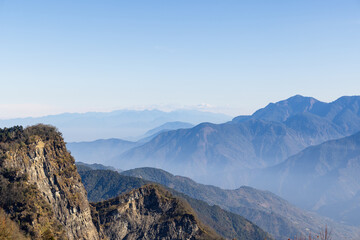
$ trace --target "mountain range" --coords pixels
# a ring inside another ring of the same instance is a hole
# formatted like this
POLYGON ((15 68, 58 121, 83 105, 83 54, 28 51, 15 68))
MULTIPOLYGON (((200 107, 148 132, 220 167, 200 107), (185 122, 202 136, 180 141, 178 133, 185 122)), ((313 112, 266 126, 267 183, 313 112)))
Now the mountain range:
POLYGON ((178 174, 190 177, 200 182, 211 184, 227 188, 235 188, 248 183, 248 170, 273 166, 282 162, 291 156, 310 146, 353 134, 360 129, 360 113, 359 109, 360 97, 356 96, 350 97, 343 97, 331 103, 321 102, 313 98, 296 95, 286 100, 270 104, 264 108, 257 111, 252 116, 239 116, 228 122, 222 124, 202 123, 192 128, 173 130, 161 133, 146 143, 142 143, 127 150, 112 158, 107 159, 103 164, 128 169, 146 166, 160 168, 178 174))
POLYGON ((270 103, 264 108, 260 109, 250 116, 241 116, 233 119, 234 122, 240 122, 249 118, 254 119, 260 119, 270 121, 285 122, 290 118, 294 116, 305 114, 312 116, 316 116, 320 117, 322 121, 326 121, 337 126, 339 131, 346 135, 352 134, 360 130, 360 96, 343 96, 332 102, 328 103, 322 102, 311 97, 304 97, 299 94, 288 99, 274 103, 270 103))
POLYGON ((185 194, 193 198, 202 200, 211 205, 217 205, 226 210, 243 216, 256 224, 266 231, 270 233, 277 239, 285 239, 293 236, 297 236, 301 235, 306 236, 309 232, 316 233, 321 227, 326 225, 332 228, 332 232, 335 239, 351 239, 358 235, 358 229, 344 225, 323 217, 312 212, 305 211, 298 208, 274 194, 268 191, 263 191, 253 188, 244 186, 234 190, 225 190, 214 186, 199 184, 188 178, 180 176, 175 176, 161 169, 149 168, 140 168, 122 172, 119 174, 128 176, 137 177, 141 179, 159 183, 163 185, 185 194))
POLYGON ((106 165, 110 165, 108 161, 114 158, 132 148, 139 145, 139 143, 124 140, 120 139, 113 138, 109 139, 101 139, 93 141, 87 142, 74 142, 66 143, 67 147, 78 162, 90 163, 92 164, 96 163, 106 165))
POLYGON ((325 103, 312 98, 297 95, 286 100, 271 104, 249 116, 240 116, 222 124, 204 123, 192 126, 185 122, 170 122, 154 128, 138 141, 127 141, 115 138, 83 142, 72 142, 67 145, 82 164, 77 164, 90 198, 99 203, 88 203, 85 190, 76 171, 74 160, 66 149, 64 140, 56 128, 43 125, 25 128, 17 127, 0 129, 0 210, 9 225, 14 224, 23 232, 37 238, 44 235, 56 238, 81 239, 109 238, 114 239, 162 236, 173 238, 217 239, 244 236, 249 239, 259 233, 256 238, 263 238, 265 233, 243 217, 247 218, 278 239, 316 231, 326 225, 332 228, 336 239, 353 239, 359 230, 348 225, 359 226, 360 197, 360 150, 359 107, 360 97, 343 97, 331 103, 325 103), (158 167, 186 177, 175 176, 163 170, 150 167, 158 167), (292 204, 318 213, 304 211, 292 204), (234 189, 224 191, 219 186, 234 189), (203 185, 196 182, 212 184, 217 186, 203 185), (184 234, 177 236, 177 228, 184 234), (318 214, 333 218, 335 222, 318 214), (131 169, 118 173, 119 169, 131 169), (105 167, 96 163, 112 166, 105 167), (253 187, 239 186, 247 184, 253 187), (161 220, 162 225, 155 225, 161 220))
MULTIPOLYGON (((205 224, 213 229, 219 234, 227 239, 263 239, 273 239, 270 235, 266 233, 257 226, 241 216, 224 210, 218 206, 210 206, 206 203, 200 200, 195 199, 169 188, 166 190, 172 193, 171 194, 187 201, 194 210, 201 221, 205 224)), ((95 202, 106 200, 120 194, 124 194, 148 184, 152 184, 155 183, 144 179, 122 175, 116 172, 107 170, 94 170, 90 168, 78 168, 83 183, 88 193, 89 200, 95 202)))
POLYGON ((360 204, 353 205, 359 197, 360 193, 360 132, 350 136, 335 140, 328 141, 319 145, 309 147, 299 153, 292 156, 283 162, 275 166, 259 170, 254 175, 252 185, 269 190, 284 197, 299 206, 316 211, 342 222, 355 225, 360 225, 360 219, 354 220, 354 209, 359 210, 360 204))
POLYGON ((98 139, 119 138, 129 140, 138 140, 143 137, 145 133, 166 123, 171 122, 184 122, 190 124, 198 124, 202 122, 208 122, 221 123, 231 120, 231 117, 223 114, 199 111, 195 110, 178 110, 167 112, 156 110, 144 110, 140 111, 134 110, 116 110, 118 111, 106 112, 69 113, 37 117, 33 117, 13 119, 0 120, 0 127, 11 127, 17 125, 28 126, 40 123, 46 124, 50 124, 57 127, 63 135, 66 142, 93 141, 98 139))
POLYGON ((136 141, 128 141, 120 139, 115 138, 105 139, 100 139, 93 141, 71 142, 67 143, 67 147, 76 158, 79 162, 107 164, 114 158, 120 155, 130 149, 143 144, 149 141, 158 135, 164 132, 174 129, 183 129, 192 127, 193 125, 189 123, 181 122, 175 121, 177 122, 169 122, 150 130, 143 135, 140 140, 136 141))
MULTIPOLYGON (((202 123, 191 128, 186 128, 161 132, 146 142, 132 142, 132 146, 126 149, 119 147, 110 148, 103 152, 110 152, 105 158, 92 153, 91 161, 129 169, 146 166, 160 168, 176 174, 189 177, 199 182, 227 188, 237 189, 242 185, 247 185, 273 192, 295 205, 318 213, 346 224, 359 226, 359 219, 356 215, 360 208, 359 200, 359 149, 360 139, 357 133, 360 129, 360 96, 342 97, 330 103, 324 103, 313 98, 297 95, 288 99, 275 103, 271 103, 249 116, 239 116, 228 122, 220 124, 202 123)), ((91 153, 91 148, 96 149, 96 143, 93 147, 88 142, 85 148, 91 153)), ((81 154, 75 153, 76 157, 86 162, 87 158, 81 158, 81 154)))

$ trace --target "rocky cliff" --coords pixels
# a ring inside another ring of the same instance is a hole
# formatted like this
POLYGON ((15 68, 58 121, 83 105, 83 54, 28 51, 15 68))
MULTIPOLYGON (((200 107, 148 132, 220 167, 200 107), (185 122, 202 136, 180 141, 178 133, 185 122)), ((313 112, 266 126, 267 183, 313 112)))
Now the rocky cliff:
POLYGON ((161 239, 165 240, 169 239, 222 239, 214 231, 200 223, 191 207, 184 201, 172 196, 168 191, 156 185, 146 185, 127 194, 105 201, 93 204, 93 218, 96 226, 101 233, 110 239, 161 239))
POLYGON ((31 233, 35 239, 45 234, 52 235, 56 238, 98 240, 98 234, 96 229, 92 222, 90 207, 87 199, 87 195, 75 167, 74 160, 66 149, 65 144, 60 134, 52 127, 41 125, 25 128, 24 131, 21 127, 2 130, 1 135, 2 139, 1 146, 2 153, 1 160, 1 169, 3 180, 8 181, 10 185, 22 185, 17 191, 21 193, 31 192, 31 197, 25 194, 22 202, 17 203, 18 207, 8 209, 12 206, 16 206, 17 199, 11 199, 5 204, 9 205, 6 209, 12 213, 13 218, 20 222, 23 229, 31 233), (30 197, 33 199, 32 205, 27 206, 27 209, 20 209, 20 205, 29 204, 30 197), (29 223, 28 226, 24 226, 27 219, 29 223))

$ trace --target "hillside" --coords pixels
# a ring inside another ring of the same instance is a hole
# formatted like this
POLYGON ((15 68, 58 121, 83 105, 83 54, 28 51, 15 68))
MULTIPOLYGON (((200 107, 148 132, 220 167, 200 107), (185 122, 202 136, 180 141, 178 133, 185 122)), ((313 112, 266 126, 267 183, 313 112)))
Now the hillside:
POLYGON ((340 224, 310 212, 302 210, 292 205, 283 199, 270 192, 257 190, 249 187, 242 187, 235 190, 224 190, 220 188, 209 185, 205 185, 199 184, 188 178, 173 175, 163 170, 151 168, 140 168, 122 172, 121 174, 140 178, 159 183, 194 198, 202 200, 212 205, 215 204, 227 210, 245 217, 259 226, 277 238, 284 238, 302 234, 306 235, 306 229, 310 229, 312 233, 319 231, 319 226, 323 226, 327 225, 332 227, 335 239, 340 239, 345 236, 349 238, 357 236, 357 229, 340 224))
POLYGON ((11 218, 6 214, 2 208, 0 208, 0 239, 5 240, 26 240, 30 239, 29 237, 25 236, 25 233, 19 229, 19 228, 18 224, 11 220, 11 218))
POLYGON ((117 196, 121 194, 126 193, 134 189, 139 188, 144 185, 151 183, 151 182, 143 179, 121 175, 117 172, 108 170, 94 170, 90 169, 83 171, 79 169, 79 173, 87 193, 89 201, 93 202, 97 202, 110 199, 117 196))
POLYGON ((9 240, 13 235, 21 240, 24 236, 33 239, 74 239, 78 240, 117 239, 122 239, 124 234, 130 238, 138 239, 147 236, 152 239, 221 239, 214 231, 200 222, 192 210, 183 202, 166 191, 156 186, 149 186, 133 190, 132 193, 98 203, 91 207, 87 199, 87 194, 77 171, 74 159, 67 150, 63 138, 56 128, 45 125, 36 125, 24 129, 19 126, 10 128, 0 129, 0 218, 4 220, 0 225, 0 235, 9 240), (3 229, 8 226, 14 227, 11 233, 3 229), (116 209, 116 218, 109 217, 109 213, 114 214, 116 209), (134 226, 131 230, 128 226, 134 226), (160 225, 155 224, 160 221, 160 225))
POLYGON ((198 239, 208 240, 223 239, 211 229, 204 225, 197 219, 196 215, 188 204, 180 199, 172 196, 167 190, 155 185, 146 185, 130 192, 105 201, 92 204, 92 213, 95 225, 100 233, 113 240, 124 239, 198 239))
MULTIPOLYGON (((210 206, 205 202, 191 198, 174 190, 168 189, 172 194, 186 200, 195 211, 201 221, 215 230, 219 234, 226 238, 230 239, 235 238, 241 240, 252 239, 272 239, 269 235, 256 226, 239 215, 225 211, 217 206, 210 206)), ((121 175, 119 173, 111 171, 93 170, 86 171, 80 171, 83 183, 88 192, 88 196, 91 201, 105 200, 123 193, 126 193, 141 186, 152 183, 143 179, 121 175)))
POLYGON ((0 130, 0 205, 12 220, 19 223, 22 230, 33 238, 37 239, 44 235, 51 236, 57 239, 98 239, 98 234, 92 222, 90 209, 85 191, 75 167, 74 160, 67 151, 61 135, 55 128, 43 125, 25 128, 19 127, 0 130))
POLYGON ((319 145, 310 147, 291 157, 284 162, 274 167, 264 169, 256 173, 254 179, 253 184, 270 190, 301 206, 314 210, 348 224, 359 224, 358 220, 355 221, 347 215, 353 213, 350 209, 359 208, 360 204, 350 204, 360 191, 360 152, 360 132, 351 136, 336 140, 328 141, 319 145))
POLYGON ((121 172, 122 170, 114 168, 114 167, 109 166, 105 166, 101 164, 96 163, 92 164, 89 164, 81 162, 76 162, 75 164, 79 172, 79 169, 83 169, 102 170, 108 170, 117 171, 121 172))

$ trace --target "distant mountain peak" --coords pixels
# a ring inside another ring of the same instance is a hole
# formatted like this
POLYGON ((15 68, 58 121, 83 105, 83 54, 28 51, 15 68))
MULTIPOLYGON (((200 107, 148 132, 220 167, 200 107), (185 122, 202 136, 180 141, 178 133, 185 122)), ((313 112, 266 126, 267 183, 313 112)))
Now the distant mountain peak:
POLYGON ((285 101, 290 104, 297 104, 310 105, 310 109, 315 103, 320 102, 320 101, 312 97, 308 97, 300 95, 296 95, 291 97, 286 100, 285 101))
POLYGON ((274 103, 270 103, 266 106, 258 110, 250 116, 239 116, 234 118, 232 121, 236 123, 246 121, 250 119, 259 119, 267 121, 272 121, 283 122, 293 115, 306 112, 311 112, 315 109, 320 109, 326 104, 312 97, 308 97, 304 96, 298 94, 288 98, 289 99, 282 100, 274 103))
POLYGON ((296 95, 284 100, 275 103, 271 103, 264 108, 258 110, 252 115, 254 118, 258 118, 270 120, 280 121, 284 121, 290 116, 294 114, 300 113, 307 112, 312 110, 315 104, 320 103, 317 99, 310 97, 305 97, 300 95, 296 95))
POLYGON ((290 100, 294 100, 309 99, 313 99, 317 100, 315 98, 301 95, 299 94, 295 94, 297 95, 292 96, 287 99, 288 101, 290 100))

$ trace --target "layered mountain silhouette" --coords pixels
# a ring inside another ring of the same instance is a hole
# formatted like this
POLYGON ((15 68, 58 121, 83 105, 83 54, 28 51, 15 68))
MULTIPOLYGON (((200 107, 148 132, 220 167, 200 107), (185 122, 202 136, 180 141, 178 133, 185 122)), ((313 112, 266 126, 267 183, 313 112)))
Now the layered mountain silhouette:
MULTIPOLYGON (((204 202, 190 197, 186 195, 171 189, 166 189, 171 192, 171 194, 187 201, 192 209, 194 209, 197 215, 202 222, 213 229, 219 234, 227 239, 244 239, 255 240, 272 239, 272 237, 257 226, 241 216, 224 210, 217 206, 210 206, 204 202)), ((79 170, 82 180, 87 191, 89 200, 94 202, 106 200, 120 194, 128 193, 134 189, 138 189, 145 185, 152 184, 153 182, 144 179, 123 175, 113 171, 103 170, 93 170, 89 168, 83 169, 79 170)))
POLYGON ((199 184, 188 178, 180 176, 175 176, 161 169, 149 168, 139 168, 122 172, 121 175, 136 177, 142 181, 147 180, 159 183, 194 198, 202 200, 211 205, 216 204, 222 208, 245 217, 273 235, 277 239, 285 239, 293 236, 306 235, 310 232, 314 233, 318 232, 319 227, 327 225, 332 229, 334 239, 351 239, 358 236, 358 230, 333 221, 310 212, 302 210, 296 207, 285 200, 268 191, 263 191, 248 187, 243 187, 233 190, 225 190, 214 186, 199 184))
POLYGON ((186 122, 174 121, 176 122, 168 122, 150 130, 145 133, 144 136, 146 138, 153 137, 161 133, 162 132, 173 130, 190 128, 194 127, 194 125, 186 122))
POLYGON ((359 173, 358 152, 360 124, 360 96, 342 97, 331 103, 322 102, 310 97, 305 97, 298 95, 276 103, 270 104, 249 116, 239 116, 229 122, 221 124, 203 123, 189 129, 181 129, 168 131, 161 133, 145 143, 138 143, 126 150, 112 154, 112 158, 104 159, 104 164, 130 169, 143 166, 161 168, 176 174, 190 177, 198 182, 229 188, 237 189, 242 185, 248 185, 272 191, 292 203, 347 224, 359 226, 359 221, 355 214, 359 212, 359 173))
POLYGON ((300 206, 317 211, 321 213, 347 223, 358 224, 360 220, 354 221, 351 216, 354 212, 350 209, 359 209, 360 203, 354 205, 354 200, 359 198, 360 188, 360 132, 350 136, 336 140, 328 141, 319 145, 309 147, 278 165, 260 170, 254 175, 252 184, 259 187, 267 189, 284 197, 290 201, 300 206))
POLYGON ((247 170, 272 166, 282 162, 290 156, 295 154, 309 146, 350 135, 360 130, 360 114, 359 109, 360 97, 343 97, 331 103, 325 103, 309 97, 304 97, 297 95, 286 100, 270 104, 264 108, 257 111, 252 116, 242 116, 235 118, 230 122, 219 124, 203 123, 189 129, 181 129, 162 133, 148 142, 133 148, 113 158, 107 164, 117 166, 121 166, 126 169, 145 166, 161 168, 179 174, 191 177, 201 182, 213 184, 224 187, 233 188, 247 183, 247 170), (223 176, 219 182, 219 176, 223 176))
POLYGON ((132 148, 140 145, 135 142, 127 141, 120 139, 110 138, 112 139, 101 139, 93 141, 87 142, 73 142, 67 143, 67 147, 71 152, 78 162, 91 163, 96 163, 100 164, 109 165, 108 161, 132 148))
MULTIPOLYGON (((250 220, 277 238, 284 238, 316 231, 327 225, 333 229, 335 239, 350 239, 357 236, 356 228, 347 226, 293 206, 289 202, 349 225, 359 226, 360 203, 360 96, 342 97, 331 103, 325 103, 312 98, 297 95, 286 100, 271 104, 249 116, 240 116, 223 124, 202 123, 193 127, 179 123, 161 126, 147 139, 135 142, 113 139, 98 140, 91 142, 68 143, 69 148, 83 164, 78 164, 90 198, 100 203, 88 203, 86 192, 76 171, 74 160, 67 150, 61 134, 53 127, 42 125, 26 128, 18 127, 0 129, 0 215, 7 225, 14 225, 21 236, 30 235, 35 238, 51 237, 69 239, 129 238, 156 237, 187 239, 215 239, 245 236, 245 239, 263 239, 266 233, 240 216, 250 220), (157 167, 184 176, 190 177, 198 182, 185 177, 175 176, 162 170, 151 168, 139 168, 119 173, 114 171, 93 169, 114 169, 93 163, 100 163, 120 169, 129 169, 139 167, 157 167), (201 182, 235 189, 226 190, 213 186, 196 183, 201 182), (244 184, 274 192, 263 191, 248 187, 239 187, 244 184), (154 182, 165 185, 168 189, 153 184, 154 182)), ((75 128, 80 126, 84 116, 73 115, 68 118, 70 125, 75 128)), ((100 116, 103 126, 115 129, 112 121, 118 117, 117 112, 107 122, 100 116)), ((79 128, 84 131, 99 123, 95 118, 79 128)), ((151 129, 148 121, 145 117, 135 124, 142 124, 144 128, 151 129)))
POLYGON ((136 140, 143 137, 146 132, 169 122, 179 121, 194 124, 198 124, 202 122, 208 122, 221 123, 231 120, 230 116, 222 114, 192 110, 178 110, 167 112, 156 110, 144 110, 140 111, 134 110, 116 110, 118 111, 106 112, 69 113, 38 117, 34 117, 0 120, 0 127, 10 127, 17 125, 27 126, 41 123, 54 125, 61 131, 64 137, 66 142, 93 141, 99 139, 117 138, 129 140, 136 140))

